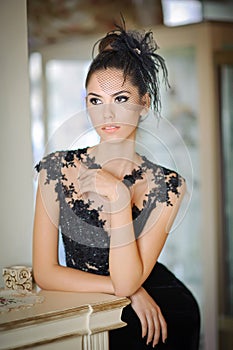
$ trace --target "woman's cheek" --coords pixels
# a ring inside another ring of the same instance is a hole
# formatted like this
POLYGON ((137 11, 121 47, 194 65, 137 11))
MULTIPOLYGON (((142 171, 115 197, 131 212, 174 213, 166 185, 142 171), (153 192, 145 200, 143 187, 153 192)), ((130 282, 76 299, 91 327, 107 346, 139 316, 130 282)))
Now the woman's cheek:
POLYGON ((97 125, 100 125, 101 121, 101 112, 99 108, 97 107, 91 107, 89 108, 88 109, 88 113, 91 120, 92 124, 95 128, 99 126, 97 125))

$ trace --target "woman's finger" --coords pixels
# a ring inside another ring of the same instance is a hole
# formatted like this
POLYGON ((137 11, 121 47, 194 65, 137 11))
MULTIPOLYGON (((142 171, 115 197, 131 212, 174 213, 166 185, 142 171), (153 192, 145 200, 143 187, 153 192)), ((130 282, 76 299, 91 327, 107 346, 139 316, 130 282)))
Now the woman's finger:
POLYGON ((152 341, 154 336, 155 330, 155 325, 153 317, 151 313, 148 315, 147 316, 147 323, 148 327, 147 338, 147 345, 152 341))
POLYGON ((168 334, 167 329, 167 324, 164 317, 163 316, 161 312, 161 310, 158 314, 159 319, 161 327, 162 339, 163 343, 165 343, 167 339, 168 334))
POLYGON ((153 340, 153 348, 159 341, 159 340, 161 332, 161 327, 158 315, 158 311, 157 308, 153 308, 151 312, 151 318, 150 316, 151 321, 153 324, 153 333, 151 341, 153 340))
POLYGON ((78 180, 79 194, 80 196, 84 193, 89 192, 97 192, 96 183, 97 170, 95 170, 89 169, 82 173, 83 174, 78 177, 78 180))
POLYGON ((154 311, 153 320, 154 322, 154 326, 155 330, 154 328, 153 343, 153 347, 158 344, 160 338, 161 332, 161 326, 157 311, 157 309, 155 313, 154 311))
POLYGON ((139 314, 138 315, 141 325, 142 333, 142 338, 144 338, 146 336, 148 328, 147 322, 146 318, 144 314, 141 313, 139 314))

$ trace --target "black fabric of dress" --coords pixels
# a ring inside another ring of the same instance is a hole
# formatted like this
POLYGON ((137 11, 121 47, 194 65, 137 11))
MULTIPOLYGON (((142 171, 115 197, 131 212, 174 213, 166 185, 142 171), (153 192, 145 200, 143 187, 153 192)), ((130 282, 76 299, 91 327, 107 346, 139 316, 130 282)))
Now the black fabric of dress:
MULTIPOLYGON (((44 157, 36 167, 39 172, 45 171, 41 185, 42 191, 52 187, 59 205, 59 220, 58 224, 60 228, 64 245, 67 266, 91 273, 109 276, 109 252, 110 240, 106 219, 103 215, 103 206, 93 200, 79 198, 75 178, 77 179, 77 166, 81 163, 90 169, 97 169, 102 167, 88 154, 88 148, 78 150, 56 152, 44 157)), ((197 303, 190 291, 161 263, 157 262, 143 285, 145 289, 160 307, 168 326, 168 338, 165 345, 161 341, 155 348, 161 350, 198 350, 200 326, 200 315, 197 303)), ((155 164, 141 156, 142 163, 122 180, 129 188, 142 179, 145 172, 152 180, 154 185, 143 201, 143 208, 139 209, 136 205, 131 206, 136 239, 140 235, 152 210, 160 203, 164 203, 168 206, 171 205, 169 194, 172 192, 179 197, 179 188, 184 180, 174 171, 155 164)), ((135 350, 152 349, 152 344, 146 345, 146 337, 142 339, 140 321, 130 304, 122 311, 122 320, 126 322, 128 326, 109 332, 109 342, 110 350, 135 350)))
MULTIPOLYGON (((160 342, 154 349, 165 350, 199 350, 200 317, 199 310, 196 300, 186 286, 182 283, 163 265, 157 262, 149 277, 145 282, 143 286, 146 290, 153 298, 159 306, 167 323, 168 331, 168 336, 166 344, 160 342)), ((152 343, 146 345, 146 337, 142 340, 141 331, 141 325, 138 317, 130 305, 123 309, 122 320, 126 322, 127 326, 116 330, 110 331, 110 350, 144 350, 152 349, 152 343)))

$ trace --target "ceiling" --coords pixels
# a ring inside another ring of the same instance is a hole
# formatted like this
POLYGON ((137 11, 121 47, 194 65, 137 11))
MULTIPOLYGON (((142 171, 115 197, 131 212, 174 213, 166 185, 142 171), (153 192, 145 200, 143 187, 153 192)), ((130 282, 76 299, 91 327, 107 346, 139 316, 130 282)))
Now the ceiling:
POLYGON ((146 0, 146 8, 143 0, 52 0, 27 0, 28 22, 28 27, 29 47, 30 51, 36 50, 42 46, 55 43, 64 40, 68 37, 80 35, 87 35, 100 33, 104 33, 113 29, 115 23, 121 23, 121 12, 127 23, 127 27, 140 27, 146 25, 163 24, 162 8, 161 1, 155 0, 146 0))
MULTIPOLYGON (((101 33, 105 33, 113 29, 115 23, 121 23, 121 14, 122 12, 128 28, 150 27, 159 24, 163 24, 163 8, 162 4, 171 0, 42 0, 27 0, 28 34, 29 49, 31 52, 38 50, 43 46, 59 42, 78 35, 91 35, 101 33)), ((223 7, 227 2, 233 0, 200 0, 202 4, 211 3, 221 3, 223 7)))

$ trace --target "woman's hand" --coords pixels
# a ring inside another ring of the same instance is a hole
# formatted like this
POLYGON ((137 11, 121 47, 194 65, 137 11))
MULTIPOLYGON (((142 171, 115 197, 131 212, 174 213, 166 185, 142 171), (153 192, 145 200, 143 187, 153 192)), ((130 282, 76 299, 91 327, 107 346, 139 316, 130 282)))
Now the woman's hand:
POLYGON ((160 335, 162 335, 162 341, 165 342, 167 338, 167 325, 165 320, 159 307, 152 298, 146 291, 143 287, 140 287, 137 292, 130 297, 131 301, 131 305, 133 309, 139 318, 141 323, 142 329, 142 337, 145 337, 147 334, 147 344, 153 341, 152 347, 159 343, 160 335))
POLYGON ((118 210, 122 210, 124 207, 130 203, 130 194, 128 188, 117 178, 108 172, 102 169, 89 169, 81 165, 78 179, 79 187, 79 196, 80 196, 88 192, 93 192, 101 196, 106 198, 110 203, 112 207, 112 211, 118 210))

